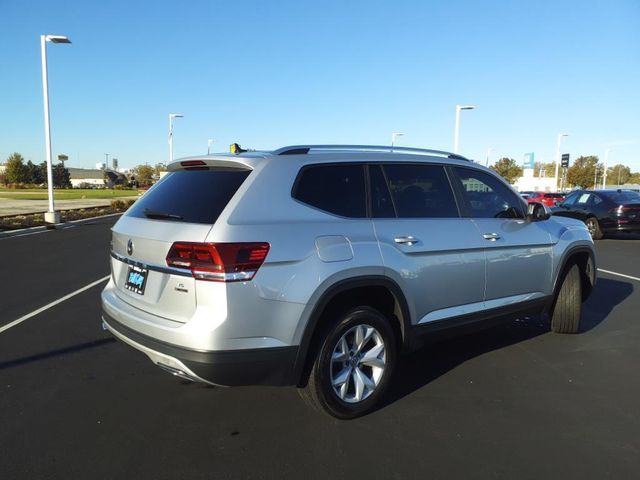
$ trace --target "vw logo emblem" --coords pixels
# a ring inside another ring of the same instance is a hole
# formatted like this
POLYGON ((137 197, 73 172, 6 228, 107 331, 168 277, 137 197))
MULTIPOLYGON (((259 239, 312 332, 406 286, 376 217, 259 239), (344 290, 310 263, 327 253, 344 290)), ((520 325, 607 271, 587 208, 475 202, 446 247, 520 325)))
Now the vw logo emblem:
POLYGON ((127 245, 127 251, 128 255, 132 255, 133 251, 133 247, 134 247, 133 243, 131 239, 129 239, 127 245))

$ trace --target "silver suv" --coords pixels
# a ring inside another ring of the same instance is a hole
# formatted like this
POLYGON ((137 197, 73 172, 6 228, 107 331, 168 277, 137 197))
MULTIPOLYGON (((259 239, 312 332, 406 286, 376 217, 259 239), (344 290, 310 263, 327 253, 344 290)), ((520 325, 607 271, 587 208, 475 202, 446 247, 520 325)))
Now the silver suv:
POLYGON ((388 387, 400 353, 412 351, 438 330, 484 325, 491 321, 548 312, 553 332, 578 332, 582 304, 593 288, 596 273, 593 241, 582 221, 553 216, 543 204, 527 204, 495 173, 455 154, 431 150, 358 146, 291 146, 268 152, 211 155, 178 160, 167 167, 170 173, 138 200, 112 228, 111 279, 102 293, 103 325, 121 340, 145 353, 155 364, 177 376, 217 385, 295 385, 311 404, 338 418, 351 418, 370 411, 388 387))

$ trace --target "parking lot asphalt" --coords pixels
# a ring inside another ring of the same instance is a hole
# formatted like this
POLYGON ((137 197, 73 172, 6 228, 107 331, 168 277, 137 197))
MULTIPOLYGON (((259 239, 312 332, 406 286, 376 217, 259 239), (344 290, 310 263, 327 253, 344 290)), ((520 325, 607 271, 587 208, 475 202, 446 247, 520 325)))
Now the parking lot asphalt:
MULTIPOLYGON (((303 478, 513 478, 637 479, 640 471, 640 326, 640 281, 602 272, 595 291, 584 307, 582 330, 578 335, 553 335, 545 318, 524 318, 485 331, 432 344, 403 359, 387 401, 378 411, 354 421, 337 421, 308 409, 293 388, 258 387, 216 388, 186 382, 160 371, 142 354, 116 341, 100 328, 100 283, 0 333, 0 477, 4 479, 135 478, 144 479, 303 478)), ((56 230, 41 230, 30 235, 0 239, 3 265, 0 275, 0 328, 108 274, 109 229, 115 219, 104 219, 56 230)), ((597 242, 598 268, 640 278, 640 238, 622 237, 597 242)))

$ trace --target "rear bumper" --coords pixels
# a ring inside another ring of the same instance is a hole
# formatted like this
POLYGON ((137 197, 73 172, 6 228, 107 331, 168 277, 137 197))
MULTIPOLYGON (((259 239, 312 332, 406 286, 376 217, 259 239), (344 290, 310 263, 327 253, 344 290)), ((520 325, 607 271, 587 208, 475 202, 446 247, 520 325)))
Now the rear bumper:
POLYGON ((613 224, 608 226, 602 230, 606 233, 625 232, 640 232, 640 220, 629 220, 624 222, 618 221, 612 222, 613 224))
POLYGON ((158 366, 178 376, 192 380, 222 386, 261 385, 295 385, 293 372, 298 346, 220 351, 197 351, 166 343, 137 332, 119 322, 103 310, 102 319, 106 328, 117 338, 144 353, 158 366))

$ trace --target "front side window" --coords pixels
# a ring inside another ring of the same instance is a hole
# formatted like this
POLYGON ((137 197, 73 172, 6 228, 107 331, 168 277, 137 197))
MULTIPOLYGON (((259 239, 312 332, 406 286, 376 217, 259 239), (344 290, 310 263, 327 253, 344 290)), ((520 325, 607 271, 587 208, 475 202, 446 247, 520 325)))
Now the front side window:
POLYGON ((473 169, 461 167, 454 167, 459 179, 470 216, 478 218, 524 218, 523 204, 511 190, 497 178, 487 173, 473 169))
POLYGON ((311 165, 303 168, 294 187, 293 197, 301 202, 330 213, 344 217, 359 218, 366 217, 366 200, 364 174, 364 166, 360 164, 342 164, 338 165, 311 165))

